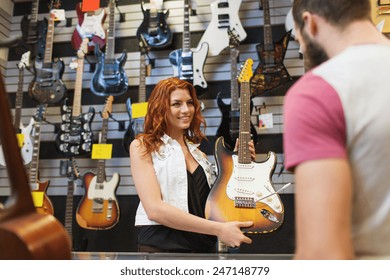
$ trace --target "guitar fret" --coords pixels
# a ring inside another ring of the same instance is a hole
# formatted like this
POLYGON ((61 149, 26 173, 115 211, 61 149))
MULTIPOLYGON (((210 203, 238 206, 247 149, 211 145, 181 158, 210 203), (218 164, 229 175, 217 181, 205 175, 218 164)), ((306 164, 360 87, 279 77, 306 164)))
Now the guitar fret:
POLYGON ((32 3, 32 9, 30 23, 36 23, 37 21, 38 12, 39 0, 37 0, 32 3))
POLYGON ((54 14, 50 14, 50 17, 48 23, 46 38, 46 41, 44 55, 44 63, 47 64, 51 64, 52 60, 52 53, 54 29, 54 14))
POLYGON ((77 117, 80 115, 81 111, 81 102, 82 82, 82 78, 84 67, 84 58, 78 58, 78 64, 76 72, 76 77, 74 93, 74 98, 73 102, 72 115, 73 117, 77 117))
POLYGON ((24 70, 25 69, 21 68, 19 70, 18 84, 18 88, 16 93, 15 108, 14 127, 17 131, 18 130, 20 125, 21 119, 21 115, 23 96, 23 90, 24 74, 24 70))
POLYGON ((248 143, 251 139, 250 130, 250 86, 249 82, 241 82, 240 99, 240 121, 239 144, 238 159, 239 163, 246 164, 251 163, 251 155, 249 149, 248 143))
POLYGON ((264 43, 265 45, 269 44, 273 44, 272 31, 270 15, 269 4, 269 0, 261 0, 262 5, 263 9, 264 21, 264 43))
POLYGON ((115 1, 110 1, 109 4, 109 24, 107 32, 106 54, 105 60, 106 59, 114 59, 115 55, 115 1))
POLYGON ((183 43, 182 48, 183 52, 187 52, 191 51, 190 49, 191 45, 191 41, 189 27, 190 22, 189 19, 189 5, 188 1, 190 0, 185 0, 184 7, 184 20, 183 39, 183 43))
POLYGON ((139 92, 139 102, 141 103, 146 101, 146 69, 145 58, 146 54, 141 54, 140 61, 140 73, 139 92))
POLYGON ((237 61, 238 51, 235 47, 230 49, 231 67, 231 110, 234 111, 239 111, 239 95, 238 91, 237 72, 237 61))

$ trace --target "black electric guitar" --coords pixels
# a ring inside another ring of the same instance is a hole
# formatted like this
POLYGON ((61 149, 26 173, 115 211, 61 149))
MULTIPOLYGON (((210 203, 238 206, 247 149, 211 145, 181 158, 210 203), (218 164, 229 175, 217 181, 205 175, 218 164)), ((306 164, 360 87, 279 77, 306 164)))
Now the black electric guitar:
MULTIPOLYGON (((240 42, 239 37, 235 34, 234 30, 228 29, 229 43, 231 64, 231 104, 229 105, 224 103, 222 99, 222 95, 220 91, 217 96, 217 103, 220 110, 222 114, 222 120, 220 125, 217 131, 216 136, 218 137, 222 136, 224 138, 225 144, 230 150, 233 150, 235 146, 236 140, 239 136, 240 109, 239 104, 240 103, 239 96, 238 84, 237 79, 237 58, 239 54, 237 47, 240 42)), ((256 129, 250 121, 252 138, 255 145, 257 142, 257 133, 256 129)), ((251 103, 250 110, 252 111, 253 107, 253 103, 251 99, 251 103)))
POLYGON ((211 190, 207 199, 205 209, 205 215, 207 219, 223 222, 232 221, 253 221, 253 226, 241 229, 245 232, 250 233, 266 233, 274 231, 282 225, 284 218, 284 207, 272 184, 272 177, 276 164, 276 154, 270 151, 265 161, 261 162, 252 162, 248 143, 250 139, 250 79, 252 75, 252 59, 247 59, 238 79, 240 83, 240 121, 239 144, 238 156, 225 147, 223 137, 219 137, 215 144, 215 158, 218 169, 218 175, 214 185, 211 190))
MULTIPOLYGON (((85 194, 79 204, 76 214, 76 220, 80 227, 87 229, 109 229, 113 227, 118 223, 120 214, 118 201, 117 201, 115 193, 118 187, 120 181, 120 177, 119 173, 114 173, 110 181, 106 181, 105 163, 105 159, 98 159, 97 164, 97 173, 88 172, 83 175, 83 185, 85 189, 85 194)), ((113 97, 109 96, 107 99, 104 110, 102 114, 102 130, 99 139, 99 144, 107 144, 108 121, 112 108, 113 97)))
POLYGON ((54 32, 54 28, 55 16, 53 12, 53 8, 55 9, 59 7, 61 1, 55 0, 57 1, 52 1, 50 15, 47 28, 45 50, 43 59, 37 57, 34 64, 35 74, 34 78, 30 84, 29 91, 30 96, 38 102, 44 104, 52 104, 60 102, 65 96, 67 88, 61 78, 64 71, 64 62, 59 58, 56 62, 52 61, 52 55, 54 32))
MULTIPOLYGON (((18 88, 16 93, 15 104, 15 108, 14 125, 15 133, 21 137, 20 149, 24 165, 31 163, 33 151, 33 146, 31 137, 31 133, 33 128, 34 123, 34 119, 31 118, 28 125, 24 126, 21 120, 22 107, 23 103, 23 89, 24 73, 24 69, 29 67, 30 63, 30 50, 22 55, 21 61, 18 64, 19 75, 18 84, 18 88)), ((5 166, 5 160, 3 147, 0 143, 0 165, 5 166)))
POLYGON ((270 91, 282 85, 291 80, 291 78, 283 62, 286 52, 291 34, 291 30, 287 32, 279 42, 273 43, 269 6, 269 0, 261 0, 261 2, 264 14, 264 42, 256 46, 259 58, 259 63, 251 80, 251 90, 253 97, 270 91))
POLYGON ((123 68, 127 58, 127 53, 125 49, 119 59, 115 59, 115 10, 116 0, 109 0, 108 6, 109 10, 109 24, 107 34, 107 40, 105 53, 102 53, 99 48, 95 48, 95 54, 97 61, 96 69, 91 80, 91 91, 98 96, 116 96, 124 94, 127 90, 128 86, 128 79, 126 73, 123 68))
POLYGON ((88 50, 88 43, 89 41, 86 37, 80 47, 77 53, 77 67, 74 93, 73 106, 71 107, 67 106, 67 98, 61 107, 61 112, 62 122, 59 133, 58 133, 55 141, 57 149, 63 154, 68 157, 76 156, 91 153, 93 140, 93 134, 91 126, 95 113, 94 107, 90 107, 87 113, 81 113, 81 102, 82 86, 84 66, 84 57, 88 50))
POLYGON ((169 55, 169 59, 173 69, 173 76, 178 77, 183 80, 185 80, 193 84, 197 90, 197 95, 201 95, 207 87, 207 83, 204 77, 203 73, 203 69, 208 52, 208 43, 204 42, 194 51, 191 50, 191 38, 189 26, 190 23, 189 18, 190 7, 189 0, 184 0, 184 22, 183 37, 182 48, 171 52, 169 55))
POLYGON ((150 8, 145 10, 144 6, 144 2, 141 2, 141 7, 144 17, 143 21, 137 31, 137 38, 140 42, 141 38, 141 34, 144 38, 144 39, 148 44, 150 48, 155 49, 161 49, 169 46, 172 42, 173 35, 167 23, 167 19, 169 14, 169 10, 165 11, 162 8, 162 0, 150 0, 150 8), (158 8, 156 2, 161 2, 158 8))
MULTIPOLYGON (((126 152, 129 153, 129 147, 131 143, 135 138, 135 136, 144 131, 144 117, 138 118, 132 118, 132 109, 131 100, 132 99, 128 98, 126 103, 126 107, 129 115, 130 121, 127 130, 124 135, 123 142, 123 146, 126 152)), ((141 103, 146 102, 146 59, 149 49, 147 44, 145 40, 143 40, 143 35, 141 35, 141 41, 139 42, 140 52, 140 76, 139 85, 138 102, 141 103)))

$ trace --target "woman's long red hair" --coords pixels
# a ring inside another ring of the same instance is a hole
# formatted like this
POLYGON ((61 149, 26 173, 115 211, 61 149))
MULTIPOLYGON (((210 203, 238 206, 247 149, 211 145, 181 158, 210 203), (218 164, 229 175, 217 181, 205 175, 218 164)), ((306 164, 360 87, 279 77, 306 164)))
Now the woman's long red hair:
POLYGON ((206 123, 201 113, 201 107, 196 94, 194 86, 188 82, 175 77, 171 78, 165 79, 157 83, 148 100, 148 108, 144 123, 144 133, 138 134, 136 138, 142 140, 146 154, 150 154, 151 152, 158 151, 162 143, 161 137, 168 131, 167 113, 170 107, 170 96, 173 91, 177 89, 186 89, 190 94, 192 99, 193 99, 195 111, 194 116, 189 128, 185 132, 184 137, 194 143, 200 143, 203 139, 207 139, 204 133, 206 127, 206 123))

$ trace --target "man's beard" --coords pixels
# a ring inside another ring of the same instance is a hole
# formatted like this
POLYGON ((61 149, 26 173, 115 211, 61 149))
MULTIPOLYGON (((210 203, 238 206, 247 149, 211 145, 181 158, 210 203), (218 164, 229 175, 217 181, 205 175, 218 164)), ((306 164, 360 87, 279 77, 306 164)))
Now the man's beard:
POLYGON ((305 44, 305 50, 303 54, 305 62, 304 63, 305 71, 308 71, 313 68, 319 65, 329 59, 324 49, 317 43, 310 38, 304 30, 302 30, 301 33, 302 38, 305 44))

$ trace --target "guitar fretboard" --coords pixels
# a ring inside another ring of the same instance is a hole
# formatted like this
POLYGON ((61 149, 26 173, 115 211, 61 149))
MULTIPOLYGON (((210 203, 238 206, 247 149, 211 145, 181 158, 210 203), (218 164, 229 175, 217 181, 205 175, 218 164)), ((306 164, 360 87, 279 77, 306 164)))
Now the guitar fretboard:
POLYGON ((261 0, 262 5, 263 9, 264 19, 264 41, 265 49, 266 51, 270 51, 274 49, 273 44, 272 31, 270 15, 269 2, 269 0, 261 0))
POLYGON ((23 68, 19 68, 18 85, 15 102, 15 109, 14 126, 15 130, 18 130, 20 125, 21 119, 21 114, 23 99, 23 92, 24 72, 24 68, 22 67, 23 68))
POLYGON ((239 94, 238 90, 237 73, 237 63, 238 51, 235 47, 231 47, 230 50, 231 70, 231 111, 239 111, 239 94))
POLYGON ((146 62, 145 64, 146 59, 145 58, 146 54, 142 53, 141 52, 140 61, 140 72, 139 91, 139 98, 138 102, 145 102, 146 100, 146 62))
POLYGON ((39 0, 36 0, 32 2, 32 8, 31 15, 30 24, 32 23, 34 23, 32 24, 37 23, 38 11, 39 4, 39 0))
POLYGON ((72 115, 73 117, 77 117, 80 115, 81 111, 81 100, 82 86, 82 82, 84 66, 84 58, 78 58, 77 61, 78 66, 77 67, 76 74, 76 78, 74 92, 74 98, 73 102, 72 115))
POLYGON ((238 158, 238 162, 242 164, 251 164, 251 155, 249 149, 248 143, 251 139, 250 126, 250 97, 250 82, 242 82, 240 92, 240 124, 239 143, 238 158))
POLYGON ((48 21, 48 25, 47 29, 46 40, 44 56, 44 61, 43 61, 45 65, 44 68, 49 68, 48 65, 51 65, 52 59, 52 50, 54 35, 54 19, 55 17, 53 13, 51 11, 50 13, 50 17, 48 21))
POLYGON ((190 46, 191 48, 191 40, 189 26, 190 25, 189 18, 189 0, 185 0, 184 3, 184 25, 183 34, 182 51, 185 52, 189 52, 191 51, 190 46))
MULTIPOLYGON (((97 163, 97 182, 98 184, 102 184, 105 180, 105 160, 103 159, 99 159, 97 163)), ((106 144, 107 142, 108 122, 108 118, 103 118, 102 123, 102 129, 100 133, 99 144, 106 144)))
POLYGON ((105 56, 106 54, 105 60, 109 62, 113 60, 115 57, 115 0, 110 0, 109 4, 109 23, 107 31, 107 38, 106 49, 105 56))

